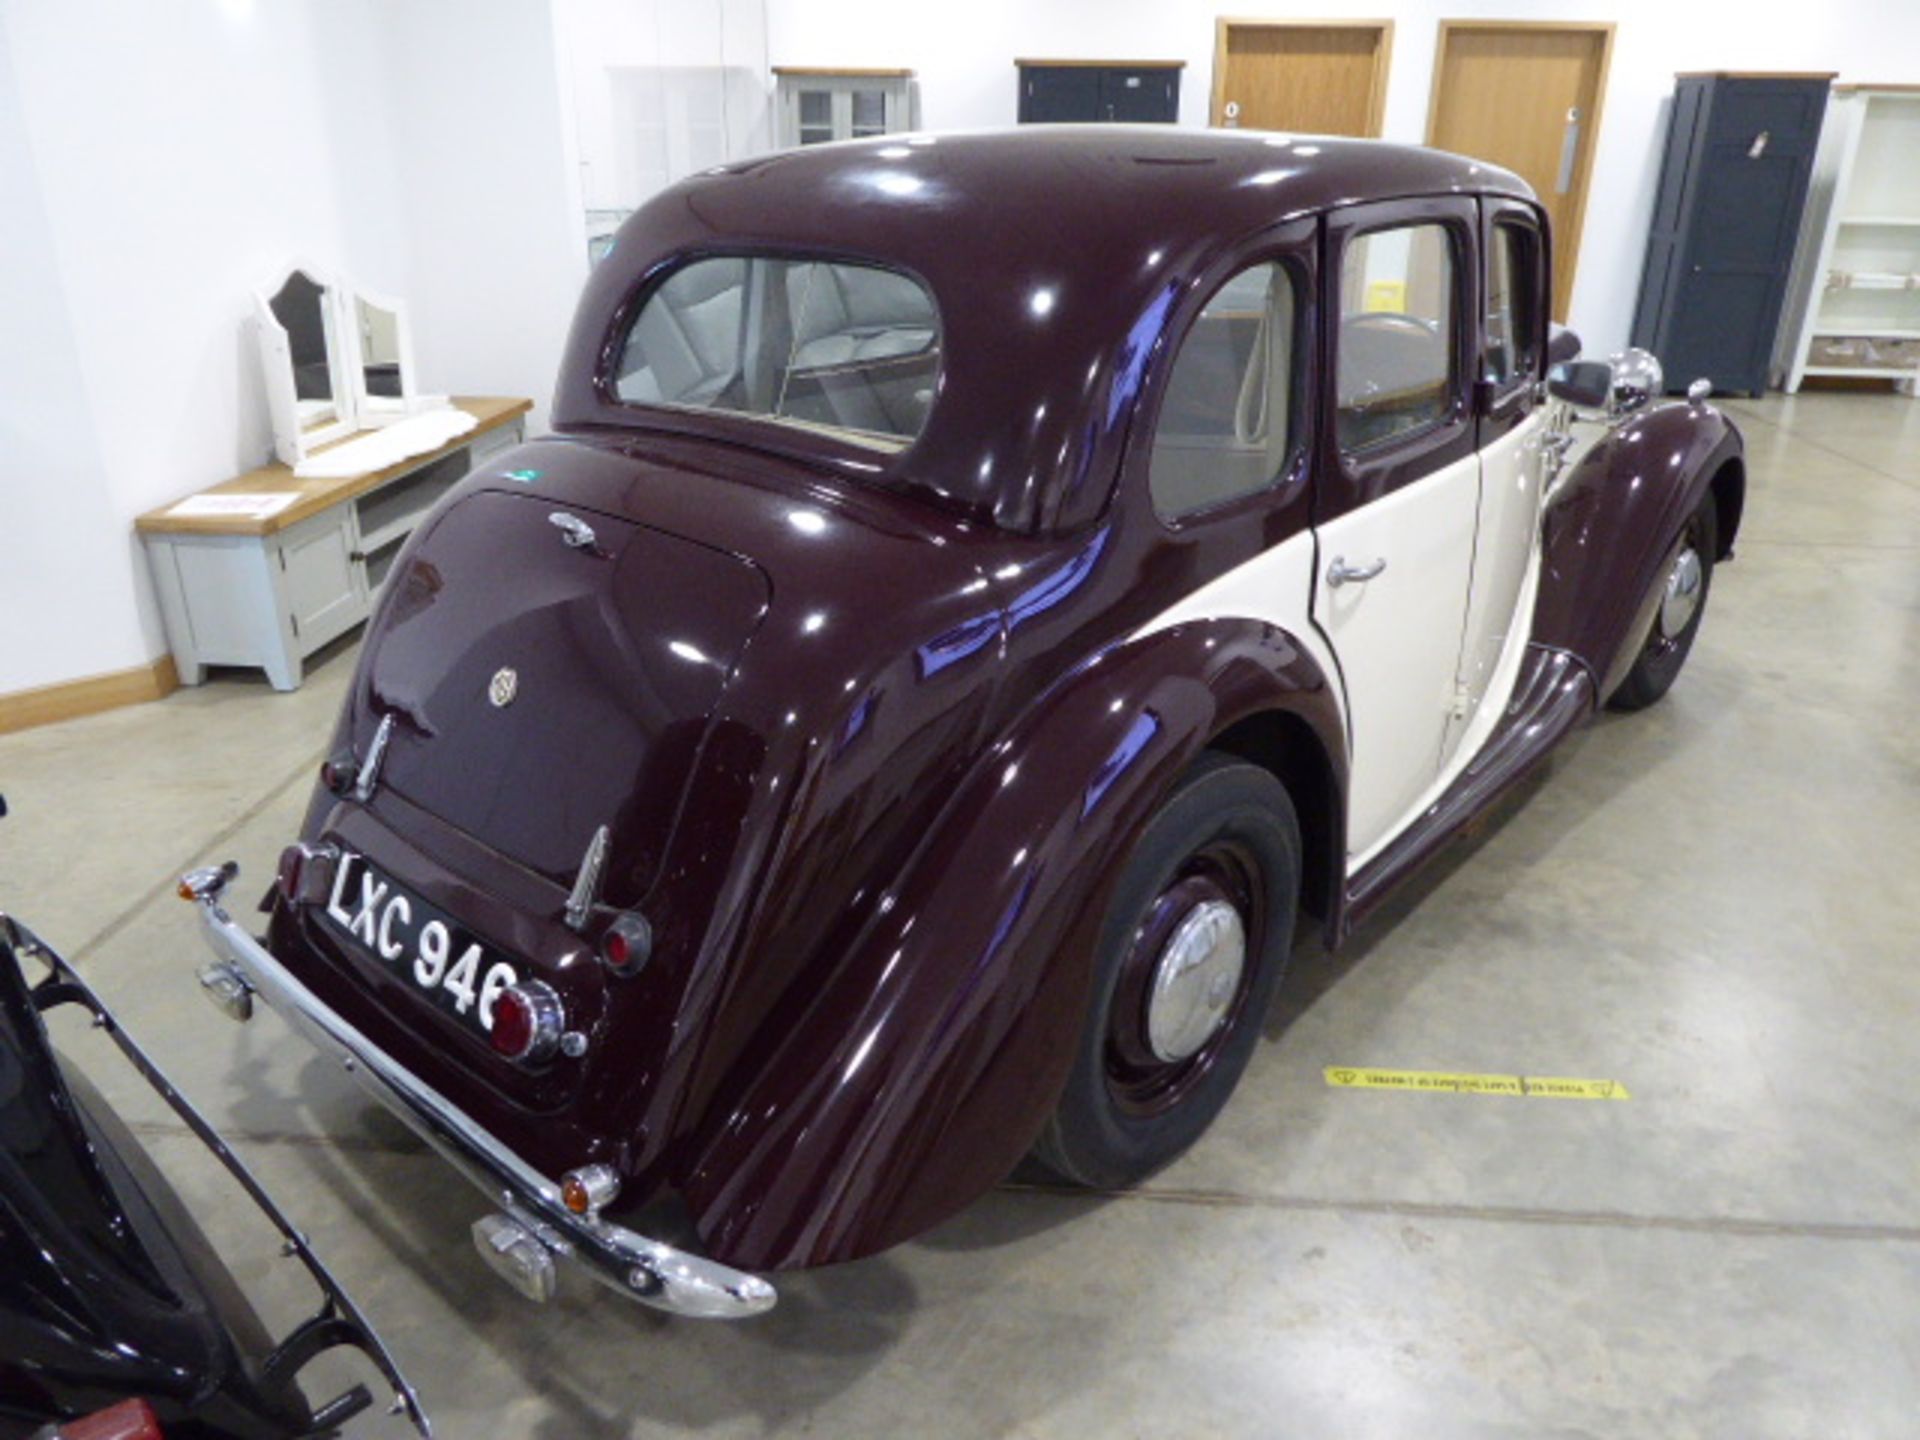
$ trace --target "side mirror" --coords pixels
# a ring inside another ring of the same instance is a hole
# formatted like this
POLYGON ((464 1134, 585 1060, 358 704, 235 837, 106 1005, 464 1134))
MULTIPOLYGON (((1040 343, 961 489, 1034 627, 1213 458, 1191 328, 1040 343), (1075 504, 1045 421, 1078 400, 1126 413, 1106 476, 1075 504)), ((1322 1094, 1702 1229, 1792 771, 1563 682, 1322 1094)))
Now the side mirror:
POLYGON ((1664 392, 1664 374, 1657 358, 1644 349, 1630 348, 1605 362, 1575 360, 1555 365, 1548 374, 1549 393, 1579 409, 1603 411, 1609 420, 1618 420, 1650 403, 1664 392))
POLYGON ((1600 410, 1608 409, 1613 393, 1613 366, 1597 361, 1563 361, 1554 365, 1548 375, 1549 394, 1579 409, 1600 410))
POLYGON ((1578 335, 1566 327, 1553 322, 1549 328, 1549 337, 1547 349, 1547 362, 1550 369, 1575 362, 1580 354, 1582 343, 1578 335))

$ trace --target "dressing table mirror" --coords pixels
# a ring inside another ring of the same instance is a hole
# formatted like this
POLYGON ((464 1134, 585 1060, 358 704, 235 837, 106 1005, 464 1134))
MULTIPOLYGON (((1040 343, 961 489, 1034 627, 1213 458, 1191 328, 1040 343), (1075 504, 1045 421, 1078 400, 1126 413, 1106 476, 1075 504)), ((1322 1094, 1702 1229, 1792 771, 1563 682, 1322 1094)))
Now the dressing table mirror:
POLYGON ((446 404, 442 397, 422 397, 417 393, 410 332, 403 302, 362 291, 352 293, 352 336, 355 346, 352 373, 357 420, 361 429, 386 425, 422 410, 446 404))
POLYGON ((255 290, 255 321, 277 457, 289 467, 298 467, 320 448, 363 431, 383 428, 426 411, 447 409, 447 397, 419 395, 415 379, 411 337, 404 305, 399 299, 354 290, 308 263, 296 262, 287 266, 277 286, 255 290))
POLYGON ((342 332, 339 287, 323 272, 308 264, 290 264, 277 286, 255 291, 255 322, 277 453, 286 464, 295 465, 311 449, 349 435, 356 429, 347 356, 347 338, 342 332))

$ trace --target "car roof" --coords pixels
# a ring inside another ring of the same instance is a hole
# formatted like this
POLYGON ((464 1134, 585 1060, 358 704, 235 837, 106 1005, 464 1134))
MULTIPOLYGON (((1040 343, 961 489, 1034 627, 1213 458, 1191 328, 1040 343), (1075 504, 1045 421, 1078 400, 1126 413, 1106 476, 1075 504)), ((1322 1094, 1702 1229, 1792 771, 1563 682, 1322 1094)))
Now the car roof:
MULTIPOLYGON (((631 217, 588 282, 563 367, 554 412, 556 426, 650 423, 607 403, 592 383, 636 291, 667 262, 705 251, 788 251, 868 260, 924 279, 941 310, 943 374, 939 394, 918 442, 876 468, 872 451, 847 459, 849 473, 935 494, 1012 529, 1036 529, 1067 507, 1061 499, 1110 472, 1148 353, 1183 293, 1222 258, 1287 219, 1350 204, 1412 196, 1491 194, 1533 199, 1525 180, 1499 166, 1421 147, 1347 138, 1145 125, 1049 125, 973 132, 899 135, 809 147, 714 167, 664 191, 631 217)), ((820 439, 782 433, 754 437, 771 449, 795 448, 816 462, 833 464, 820 439)))
POLYGON ((1280 218, 1347 204, 1415 195, 1492 193, 1534 199, 1527 182, 1503 167, 1425 147, 1343 137, 1150 125, 1068 125, 1029 125, 960 133, 899 135, 798 149, 713 168, 698 179, 750 178, 754 206, 769 224, 781 220, 810 229, 819 222, 823 190, 856 193, 862 212, 924 214, 933 202, 944 217, 964 226, 970 248, 983 238, 1020 239, 986 222, 1008 212, 1052 214, 1053 223, 1080 230, 1097 217, 1072 203, 1086 194, 1101 193, 1110 203, 1097 207, 1099 222, 1177 245, 1185 236, 1232 239, 1236 220, 1255 230, 1280 218))

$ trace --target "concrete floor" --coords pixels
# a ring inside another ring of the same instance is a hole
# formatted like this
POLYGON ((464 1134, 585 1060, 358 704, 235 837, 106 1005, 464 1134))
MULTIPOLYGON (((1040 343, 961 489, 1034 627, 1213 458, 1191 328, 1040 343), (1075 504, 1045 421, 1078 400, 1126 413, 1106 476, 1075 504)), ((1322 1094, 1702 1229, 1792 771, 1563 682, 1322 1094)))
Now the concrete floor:
MULTIPOLYGON (((1920 406, 1897 398, 1829 394, 1731 404, 1747 433, 1752 483, 1738 563, 1718 573, 1701 643, 1667 703, 1588 728, 1495 824, 1445 858, 1335 960, 1304 951, 1249 1074, 1220 1123, 1190 1155, 1136 1194, 1096 1199, 1010 1185, 925 1239, 868 1262, 786 1280, 777 1312, 737 1327, 670 1321, 577 1286, 554 1307, 534 1311, 482 1270, 465 1236, 479 1200, 269 1017, 242 1029, 218 1020, 193 991, 191 916, 166 891, 184 865, 235 856, 258 887, 296 824, 352 659, 343 648, 293 697, 230 678, 157 704, 0 739, 0 786, 16 810, 0 827, 0 899, 62 945, 258 1168, 386 1331, 447 1437, 652 1435, 1498 1437, 1911 1437, 1920 1408, 1920 916, 1920 406), (1330 1089, 1328 1064, 1616 1078, 1633 1098, 1606 1104, 1330 1089)), ((307 1293, 218 1174, 91 1037, 63 1028, 66 1044, 134 1115, 279 1323, 307 1293)))

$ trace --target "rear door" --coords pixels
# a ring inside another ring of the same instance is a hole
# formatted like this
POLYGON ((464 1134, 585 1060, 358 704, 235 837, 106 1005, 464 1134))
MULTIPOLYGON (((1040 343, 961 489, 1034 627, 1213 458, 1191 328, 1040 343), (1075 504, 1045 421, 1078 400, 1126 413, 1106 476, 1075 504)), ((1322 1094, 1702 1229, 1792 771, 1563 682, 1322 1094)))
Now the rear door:
POLYGON ((1362 864, 1407 823, 1438 773, 1452 704, 1468 598, 1479 493, 1479 463, 1468 379, 1477 342, 1476 202, 1447 197, 1343 208, 1327 219, 1322 371, 1335 377, 1321 402, 1328 417, 1315 497, 1316 565, 1313 614, 1336 654, 1347 694, 1352 740, 1348 833, 1350 868, 1362 864))

